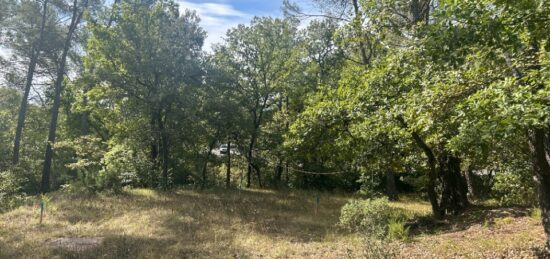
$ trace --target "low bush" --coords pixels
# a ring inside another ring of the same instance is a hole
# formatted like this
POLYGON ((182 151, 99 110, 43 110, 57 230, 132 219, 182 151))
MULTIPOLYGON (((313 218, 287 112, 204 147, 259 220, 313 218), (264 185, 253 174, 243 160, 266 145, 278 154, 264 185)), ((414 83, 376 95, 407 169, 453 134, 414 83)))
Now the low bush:
POLYGON ((405 225, 406 221, 401 219, 402 220, 396 219, 391 219, 389 223, 388 224, 388 238, 393 239, 403 240, 407 240, 409 237, 409 229, 410 228, 405 225))
POLYGON ((541 209, 537 208, 534 208, 531 212, 530 216, 531 216, 532 219, 539 221, 542 219, 542 213, 541 209))
POLYGON ((392 238, 401 238, 409 232, 404 225, 407 217, 402 210, 391 207, 387 198, 377 198, 379 199, 357 200, 352 200, 342 207, 339 223, 339 226, 349 231, 356 232, 375 238, 382 239, 387 237, 392 238), (392 226, 392 233, 390 237, 390 223, 392 226))
POLYGON ((36 177, 32 172, 33 171, 22 166, 12 167, 7 170, 0 172, 0 212, 13 209, 26 203, 28 196, 37 193, 37 189, 30 187, 33 186, 39 186, 36 177))
POLYGON ((536 204, 536 191, 535 184, 529 173, 519 172, 511 173, 513 172, 504 172, 500 173, 497 173, 495 177, 495 182, 492 188, 493 194, 501 206, 513 206, 517 205, 522 206, 532 206, 536 204))

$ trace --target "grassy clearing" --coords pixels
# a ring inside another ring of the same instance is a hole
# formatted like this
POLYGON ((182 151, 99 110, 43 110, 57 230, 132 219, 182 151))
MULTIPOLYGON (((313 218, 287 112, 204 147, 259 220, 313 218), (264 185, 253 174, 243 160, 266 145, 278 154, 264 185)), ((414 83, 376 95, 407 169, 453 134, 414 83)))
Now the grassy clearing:
MULTIPOLYGON (((320 206, 315 216, 314 204, 316 192, 277 192, 265 190, 212 190, 206 191, 182 190, 166 193, 143 189, 134 189, 117 196, 78 197, 57 193, 51 197, 43 224, 39 226, 39 211, 37 206, 25 206, 0 215, 0 257, 49 257, 53 256, 87 258, 101 257, 118 258, 146 257, 151 258, 166 257, 255 258, 259 257, 278 258, 310 257, 319 258, 352 258, 364 256, 369 247, 361 236, 340 231, 336 226, 341 208, 351 196, 320 193, 320 206), (50 245, 60 237, 71 238, 100 238, 100 244, 88 249, 79 249, 78 244, 71 247, 50 245)), ((460 256, 481 256, 519 251, 530 252, 531 248, 543 244, 543 231, 538 221, 530 216, 530 211, 522 211, 521 215, 496 212, 483 208, 451 220, 434 224, 435 231, 425 232, 421 226, 413 230, 411 240, 406 242, 396 241, 386 246, 396 248, 397 256, 414 256, 422 258, 460 256), (484 227, 486 220, 493 222, 484 227)), ((404 198, 401 202, 391 203, 396 207, 403 209, 419 219, 429 217, 430 208, 427 202, 404 198)))

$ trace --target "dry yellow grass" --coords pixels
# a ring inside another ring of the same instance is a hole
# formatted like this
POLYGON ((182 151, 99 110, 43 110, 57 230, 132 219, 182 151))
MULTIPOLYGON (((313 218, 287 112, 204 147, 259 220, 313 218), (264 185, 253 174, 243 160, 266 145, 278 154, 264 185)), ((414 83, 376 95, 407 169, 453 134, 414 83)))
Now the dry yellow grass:
MULTIPOLYGON (((0 215, 0 258, 58 257, 83 258, 105 257, 110 258, 281 258, 350 258, 363 257, 369 249, 359 235, 340 232, 336 226, 341 207, 349 200, 349 196, 324 193, 304 192, 278 192, 266 190, 217 190, 199 191, 183 189, 167 193, 144 189, 134 189, 117 196, 73 197, 58 193, 52 195, 43 224, 39 224, 39 210, 37 206, 25 206, 0 215), (99 244, 85 248, 75 242, 73 247, 51 245, 53 241, 63 237, 70 244, 72 238, 97 238, 99 244), (316 194, 320 195, 320 205, 317 216, 314 212, 314 202, 316 194)), ((398 248, 398 257, 416 256, 430 258, 435 254, 443 257, 472 254, 477 251, 482 255, 512 248, 527 249, 524 244, 542 244, 542 228, 534 220, 527 216, 506 219, 506 224, 495 225, 488 228, 477 222, 466 229, 456 230, 442 230, 431 235, 421 234, 413 237, 411 242, 404 243, 394 242, 385 246, 398 248), (493 229, 504 229, 499 232, 493 229), (465 236, 461 237, 461 230, 465 236)), ((425 216, 429 214, 429 205, 425 202, 405 199, 391 205, 410 211, 413 215, 425 216)))

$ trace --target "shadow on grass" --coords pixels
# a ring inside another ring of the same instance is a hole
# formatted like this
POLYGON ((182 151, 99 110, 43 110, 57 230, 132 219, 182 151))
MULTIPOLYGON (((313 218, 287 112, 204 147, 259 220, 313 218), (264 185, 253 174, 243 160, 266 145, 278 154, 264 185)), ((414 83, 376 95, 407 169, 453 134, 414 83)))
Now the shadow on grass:
MULTIPOLYGON (((344 204, 346 200, 336 200, 327 196, 331 194, 320 194, 320 204, 316 215, 314 208, 315 194, 310 194, 263 191, 239 190, 229 192, 225 191, 212 190, 200 192, 199 198, 196 192, 178 192, 161 201, 163 207, 173 208, 184 201, 189 200, 184 204, 194 204, 189 207, 178 207, 174 209, 177 214, 192 222, 180 223, 174 222, 174 217, 169 216, 164 219, 164 225, 170 229, 185 229, 182 234, 211 232, 221 229, 231 232, 231 227, 244 224, 247 228, 255 234, 266 235, 272 238, 281 238, 296 242, 303 242, 320 241, 333 228, 338 220, 340 207, 344 204)), ((231 234, 227 238, 232 238, 231 234)))
MULTIPOLYGON (((232 255, 236 257, 249 257, 248 251, 240 250, 244 241, 236 239, 256 236, 251 240, 263 240, 267 242, 277 239, 287 240, 291 243, 305 243, 321 241, 330 233, 334 233, 335 225, 338 221, 340 209, 346 202, 346 198, 328 193, 302 192, 278 192, 266 190, 235 190, 215 189, 202 191, 181 189, 167 192, 145 190, 139 191, 131 191, 115 196, 98 195, 92 198, 71 197, 69 201, 61 199, 56 204, 58 218, 71 224, 86 223, 99 223, 113 219, 127 217, 129 212, 150 217, 155 229, 153 237, 120 236, 113 230, 107 231, 101 246, 85 252, 55 247, 53 255, 71 258, 94 258, 98 257, 117 258, 152 257, 159 255, 182 257, 215 257, 232 255), (320 203, 315 214, 315 202, 318 195, 320 203)), ((122 225, 117 229, 124 230, 126 226, 122 225)))
MULTIPOLYGON (((127 258, 148 257, 152 258, 163 254, 164 248, 171 245, 174 241, 149 238, 121 235, 117 236, 113 236, 105 237, 100 245, 96 247, 85 249, 81 249, 75 246, 61 247, 56 247, 51 250, 51 255, 63 258, 127 258)), ((183 253, 181 257, 186 257, 183 253)))
POLYGON ((530 209, 525 207, 503 207, 495 206, 473 205, 470 208, 460 215, 446 217, 442 220, 435 220, 432 215, 427 215, 413 218, 409 224, 411 228, 411 235, 429 234, 444 233, 448 233, 466 230, 475 225, 492 226, 496 223, 505 218, 516 218, 528 216, 530 213, 530 209))

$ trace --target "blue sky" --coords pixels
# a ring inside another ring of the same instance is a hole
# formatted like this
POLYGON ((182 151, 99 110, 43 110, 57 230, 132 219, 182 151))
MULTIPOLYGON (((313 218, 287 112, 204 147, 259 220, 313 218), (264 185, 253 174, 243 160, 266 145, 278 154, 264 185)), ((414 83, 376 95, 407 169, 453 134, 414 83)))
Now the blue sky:
MULTIPOLYGON (((212 44, 220 42, 228 29, 242 23, 247 23, 255 16, 282 16, 281 8, 283 0, 208 0, 204 1, 194 0, 176 0, 181 9, 192 9, 197 11, 201 19, 201 26, 208 32, 208 37, 205 42, 205 49, 209 50, 212 44)), ((304 2, 303 0, 296 2, 304 2)))

